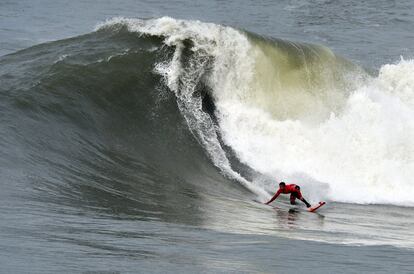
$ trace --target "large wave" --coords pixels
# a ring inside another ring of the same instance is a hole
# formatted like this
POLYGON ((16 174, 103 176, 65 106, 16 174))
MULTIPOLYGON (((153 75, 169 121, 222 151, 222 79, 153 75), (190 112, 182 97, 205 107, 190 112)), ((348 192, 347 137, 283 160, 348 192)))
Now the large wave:
POLYGON ((166 17, 147 20, 116 18, 99 25, 97 31, 118 31, 125 28, 136 35, 161 38, 165 46, 173 48, 173 55, 154 65, 154 70, 163 77, 170 90, 174 92, 180 110, 192 132, 213 161, 226 175, 239 181, 264 199, 267 195, 265 191, 275 187, 275 179, 301 184, 312 199, 325 199, 354 203, 383 203, 413 206, 414 184, 412 179, 414 175, 414 62, 409 60, 383 66, 377 76, 372 76, 357 66, 333 53, 325 47, 262 37, 229 27, 195 21, 178 20, 166 17), (261 175, 247 180, 234 170, 225 147, 229 148, 242 163, 261 175), (207 90, 213 101, 215 108, 212 116, 203 109, 203 97, 199 90, 207 90))

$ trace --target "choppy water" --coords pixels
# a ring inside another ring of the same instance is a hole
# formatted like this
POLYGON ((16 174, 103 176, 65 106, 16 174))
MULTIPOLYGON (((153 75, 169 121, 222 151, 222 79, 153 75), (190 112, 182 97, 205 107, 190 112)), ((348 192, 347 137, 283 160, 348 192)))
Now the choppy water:
POLYGON ((109 2, 76 1, 62 4, 51 1, 3 1, 0 5, 0 161, 2 188, 0 196, 0 271, 5 272, 72 272, 98 271, 121 272, 243 272, 311 273, 412 272, 414 240, 414 121, 414 68, 412 39, 413 7, 411 2, 374 1, 370 3, 322 1, 196 2, 109 2), (329 203, 317 214, 308 214, 301 205, 292 208, 284 197, 269 207, 256 202, 266 200, 281 180, 301 185, 306 198, 313 202, 325 199, 329 203))

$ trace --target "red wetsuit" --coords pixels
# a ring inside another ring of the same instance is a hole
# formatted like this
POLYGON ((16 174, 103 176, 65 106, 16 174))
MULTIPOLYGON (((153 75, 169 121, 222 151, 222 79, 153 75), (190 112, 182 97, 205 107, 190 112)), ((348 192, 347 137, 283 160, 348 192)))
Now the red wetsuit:
POLYGON ((290 197, 290 202, 293 203, 294 203, 296 198, 303 200, 302 195, 299 188, 298 190, 296 187, 298 185, 293 184, 289 184, 285 186, 285 187, 283 191, 280 187, 278 190, 275 194, 271 199, 271 200, 266 203, 267 204, 268 204, 274 201, 281 193, 286 194, 291 194, 290 197))

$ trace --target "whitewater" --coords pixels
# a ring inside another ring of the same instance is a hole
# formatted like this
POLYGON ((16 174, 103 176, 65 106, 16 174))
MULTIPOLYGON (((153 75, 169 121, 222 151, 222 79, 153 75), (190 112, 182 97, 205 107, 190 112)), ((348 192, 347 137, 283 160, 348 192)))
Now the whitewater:
POLYGON ((230 27, 196 21, 187 21, 164 17, 150 20, 115 18, 98 25, 97 29, 124 27, 138 35, 152 35, 164 37, 164 45, 176 47, 173 57, 156 65, 153 70, 163 76, 168 86, 176 95, 180 109, 193 133, 208 153, 214 164, 228 176, 235 179, 259 195, 263 202, 274 189, 277 181, 284 181, 300 184, 314 203, 319 200, 363 204, 388 204, 404 206, 414 206, 414 180, 414 61, 401 59, 395 63, 383 65, 377 73, 370 73, 335 54, 323 46, 267 39, 230 27), (219 138, 234 151, 240 161, 263 175, 247 180, 232 169, 219 138), (217 124, 202 110, 202 98, 195 95, 197 86, 201 81, 208 86, 216 107, 217 124), (190 59, 183 63, 183 51, 190 40, 190 59))

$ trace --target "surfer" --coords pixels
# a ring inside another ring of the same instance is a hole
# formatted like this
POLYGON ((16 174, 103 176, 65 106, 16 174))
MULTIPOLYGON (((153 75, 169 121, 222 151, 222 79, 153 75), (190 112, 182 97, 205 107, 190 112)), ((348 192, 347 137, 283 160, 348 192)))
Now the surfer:
POLYGON ((295 200, 298 199, 305 203, 308 208, 312 206, 303 198, 303 197, 300 191, 300 187, 299 186, 294 184, 290 184, 286 185, 284 181, 279 184, 279 188, 278 190, 271 199, 267 202, 264 204, 269 204, 275 200, 281 193, 286 194, 291 194, 290 197, 290 202, 292 205, 296 204, 295 200))

